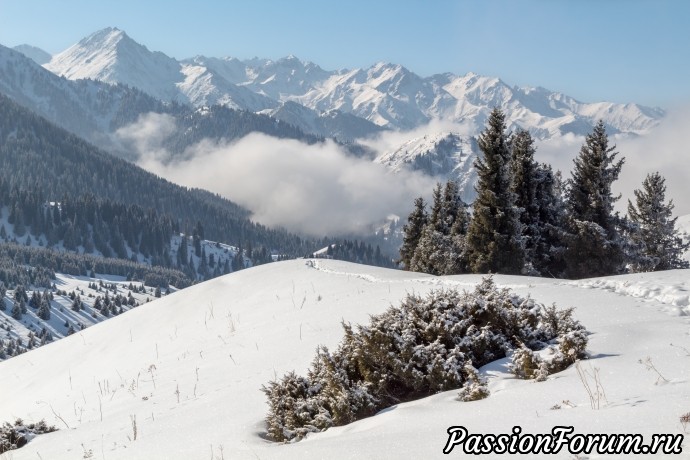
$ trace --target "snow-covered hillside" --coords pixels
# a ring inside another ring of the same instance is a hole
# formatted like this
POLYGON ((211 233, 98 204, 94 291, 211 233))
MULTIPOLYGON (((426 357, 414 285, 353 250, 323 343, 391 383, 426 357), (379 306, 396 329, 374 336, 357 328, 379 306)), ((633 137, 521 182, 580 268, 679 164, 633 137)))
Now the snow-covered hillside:
MULTIPOLYGON (((228 273, 232 270, 233 261, 237 255, 239 248, 226 244, 199 238, 199 248, 195 248, 194 237, 180 233, 172 236, 169 243, 171 265, 176 268, 190 267, 195 269, 190 274, 190 279, 202 280, 228 273), (178 253, 183 243, 183 238, 187 247, 184 251, 184 263, 180 264, 178 253)), ((0 243, 13 243, 28 247, 47 248, 60 252, 70 252, 101 257, 105 255, 94 247, 89 251, 84 245, 80 245, 71 250, 66 250, 63 238, 59 240, 53 245, 48 244, 48 236, 44 233, 36 234, 29 225, 21 235, 15 233, 15 224, 10 223, 9 218, 10 210, 6 207, 0 207, 0 243)), ((133 251, 129 244, 125 240, 124 247, 127 252, 127 259, 147 265, 156 265, 152 256, 133 251)), ((244 267, 251 266, 251 260, 244 255, 243 260, 244 267)))
MULTIPOLYGON (((92 326, 156 298, 156 287, 145 286, 140 282, 127 281, 124 277, 96 274, 94 278, 59 274, 53 283, 55 290, 48 290, 53 298, 50 302, 50 319, 40 319, 38 308, 26 303, 26 312, 16 319, 12 316, 16 290, 8 290, 0 308, 0 338, 3 342, 0 348, 0 361, 14 355, 18 349, 32 349, 62 338, 92 326)), ((46 289, 33 290, 27 285, 26 292, 29 298, 36 294, 42 296, 46 289)), ((159 291, 158 298, 168 290, 159 291)))
MULTIPOLYGON (((400 301, 407 292, 425 293, 436 287, 470 289, 482 278, 476 275, 439 277, 323 260, 308 263, 300 259, 251 268, 177 292, 37 350, 0 363, 0 421, 45 419, 61 430, 34 438, 27 446, 0 456, 3 460, 96 458, 121 459, 259 458, 263 459, 352 458, 442 458, 450 426, 465 426, 470 433, 510 434, 516 425, 525 433, 550 433, 554 426, 573 426, 575 433, 641 433, 648 443, 654 433, 684 434, 680 417, 690 411, 688 387, 690 380, 688 272, 683 270, 578 281, 499 276, 494 281, 543 303, 576 308, 575 317, 589 329, 589 359, 580 364, 590 385, 596 370, 605 395, 598 410, 591 407, 587 391, 574 366, 542 383, 514 379, 507 371, 504 359, 481 369, 489 379, 490 397, 476 402, 458 402, 456 390, 398 405, 370 418, 308 437, 297 444, 274 444, 264 439, 266 404, 260 386, 290 370, 304 374, 319 343, 332 347, 342 339, 341 320, 362 323, 400 301), (644 294, 662 288, 676 295, 669 297, 644 294)), ((544 458, 574 458, 565 451, 544 458)), ((459 446, 451 454, 462 456, 459 446)), ((690 448, 684 441, 684 456, 690 448)))
MULTIPOLYGON (((118 29, 108 28, 93 34, 54 57, 45 67, 55 73, 71 79, 89 78, 113 83, 120 82, 136 87, 161 99, 185 101, 198 106, 218 104, 255 111, 267 110, 281 112, 282 103, 293 101, 310 110, 284 112, 296 126, 317 128, 314 115, 336 111, 356 116, 382 128, 411 129, 437 118, 472 124, 480 130, 493 107, 499 107, 508 113, 508 126, 528 128, 539 138, 557 137, 565 133, 586 134, 597 120, 604 119, 611 133, 644 133, 657 124, 665 111, 635 104, 583 103, 569 96, 542 88, 510 86, 498 78, 477 75, 471 72, 461 76, 448 73, 423 78, 401 65, 381 62, 368 68, 327 71, 312 63, 290 56, 276 60, 196 57, 179 62, 159 52, 151 52, 118 29)), ((360 123, 362 130, 357 137, 366 136, 371 128, 365 123, 360 123)), ((336 134, 323 129, 310 132, 323 135, 336 134)))

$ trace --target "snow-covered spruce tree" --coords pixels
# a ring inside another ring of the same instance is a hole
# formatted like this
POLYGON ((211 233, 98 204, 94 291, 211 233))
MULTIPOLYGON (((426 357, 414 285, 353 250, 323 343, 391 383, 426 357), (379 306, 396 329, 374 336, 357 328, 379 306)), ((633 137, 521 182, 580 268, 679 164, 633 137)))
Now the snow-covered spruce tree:
POLYGON ((690 242, 685 243, 675 227, 677 218, 671 217, 674 206, 672 199, 665 203, 666 181, 659 173, 655 172, 647 176, 643 183, 643 189, 634 191, 636 200, 635 205, 628 199, 628 213, 633 225, 631 238, 641 250, 639 254, 632 263, 632 271, 641 272, 665 270, 690 267, 690 263, 682 258, 683 253, 690 248, 690 242))
POLYGON ((524 252, 522 246, 519 213, 515 205, 515 196, 511 189, 511 172, 510 168, 511 156, 506 133, 505 116, 499 108, 495 108, 490 115, 486 129, 479 136, 478 143, 483 155, 474 162, 478 173, 478 182, 476 187, 477 197, 473 205, 473 214, 467 232, 467 250, 469 269, 475 273, 492 273, 521 274, 524 262, 524 252))
POLYGON ((523 274, 541 274, 537 268, 536 253, 541 239, 542 227, 540 220, 540 205, 537 201, 537 194, 539 175, 538 165, 534 159, 535 148, 533 139, 528 131, 520 130, 510 138, 509 145, 512 154, 511 163, 511 190, 515 196, 515 205, 519 211, 519 218, 521 225, 521 233, 525 257, 525 264, 523 268, 523 274))
POLYGON ((519 212, 522 241, 525 254, 525 262, 522 273, 545 276, 560 276, 563 270, 563 258, 564 246, 562 241, 563 237, 564 207, 553 171, 549 165, 537 163, 534 159, 535 150, 533 138, 528 131, 520 130, 510 138, 512 183, 511 190, 515 195, 515 204, 519 212))
POLYGON ((460 192, 460 188, 457 182, 452 180, 447 182, 444 192, 444 200, 448 209, 448 214, 449 218, 448 223, 450 227, 449 240, 450 252, 446 259, 445 274, 459 274, 467 272, 467 259, 466 238, 470 220, 470 215, 468 211, 468 204, 461 199, 460 192))
POLYGON ((407 223, 403 226, 403 242, 400 251, 400 257, 399 261, 405 270, 410 270, 410 265, 414 252, 417 247, 423 231, 428 221, 428 216, 426 210, 426 205, 422 197, 415 198, 414 208, 408 217, 407 223))
POLYGON ((536 201, 538 205, 539 238, 533 246, 532 263, 534 268, 541 276, 562 277, 565 270, 565 263, 566 211, 561 188, 560 172, 554 173, 550 165, 546 164, 539 164, 536 169, 536 201))
POLYGON ((22 316, 23 313, 18 301, 14 300, 13 307, 11 311, 11 315, 13 319, 17 320, 21 320, 22 316))
POLYGON ((37 310, 37 315, 40 319, 45 320, 49 320, 51 316, 50 307, 50 303, 42 300, 39 305, 38 312, 37 310))
POLYGON ((434 188, 432 210, 427 223, 424 227, 410 262, 410 270, 438 275, 455 274, 465 272, 465 264, 464 258, 465 236, 469 220, 467 206, 460 197, 458 184, 454 181, 448 181, 444 187, 439 183, 434 188))
POLYGON ((571 178, 568 182, 567 197, 569 235, 567 236, 566 273, 569 278, 595 277, 622 273, 625 263, 624 248, 625 244, 620 231, 620 218, 613 210, 614 203, 621 197, 612 195, 612 185, 618 178, 625 159, 616 160, 617 153, 614 146, 609 147, 609 142, 603 121, 600 120, 587 138, 574 162, 575 166, 571 178))

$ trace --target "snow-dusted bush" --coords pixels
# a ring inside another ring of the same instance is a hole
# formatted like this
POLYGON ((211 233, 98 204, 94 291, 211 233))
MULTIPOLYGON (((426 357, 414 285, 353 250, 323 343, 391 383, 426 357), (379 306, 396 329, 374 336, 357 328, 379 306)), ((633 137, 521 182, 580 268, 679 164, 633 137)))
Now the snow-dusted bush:
POLYGON ((334 425, 342 425, 373 414, 377 411, 394 404, 453 389, 461 389, 460 400, 475 400, 488 396, 488 391, 476 368, 512 353, 533 359, 534 364, 525 363, 525 379, 544 374, 550 369, 540 365, 531 350, 545 347, 554 340, 559 340, 560 354, 565 358, 583 353, 586 340, 583 328, 572 317, 572 311, 559 312, 553 307, 548 308, 528 298, 523 298, 505 289, 498 289, 490 277, 484 279, 471 293, 444 289, 433 291, 425 297, 413 294, 407 296, 398 307, 391 307, 382 314, 372 316, 369 325, 353 327, 344 323, 345 337, 335 352, 331 353, 324 347, 319 347, 306 379, 289 372, 282 380, 271 382, 263 390, 268 397, 269 411, 267 419, 269 437, 278 441, 299 440, 310 432, 319 431, 334 425))
POLYGON ((540 370, 542 366, 543 362, 540 357, 531 350, 522 344, 521 346, 513 351, 511 358, 511 363, 509 366, 510 371, 518 378, 527 379, 533 379, 540 370))
POLYGON ((474 401, 486 398, 489 394, 486 378, 481 376, 476 368, 475 368, 469 360, 465 365, 463 369, 465 380, 462 387, 461 387, 458 395, 458 399, 465 402, 470 401, 474 401))
POLYGON ((268 387, 262 388, 268 398, 268 402, 271 407, 271 413, 268 420, 268 434, 273 439, 279 440, 300 439, 310 432, 318 432, 333 425, 331 417, 326 411, 318 397, 319 389, 307 379, 290 372, 278 381, 271 381, 268 387))
POLYGON ((44 420, 34 423, 24 423, 21 419, 17 419, 14 424, 4 423, 0 428, 0 454, 15 449, 21 448, 37 435, 57 431, 56 427, 47 425, 44 420))

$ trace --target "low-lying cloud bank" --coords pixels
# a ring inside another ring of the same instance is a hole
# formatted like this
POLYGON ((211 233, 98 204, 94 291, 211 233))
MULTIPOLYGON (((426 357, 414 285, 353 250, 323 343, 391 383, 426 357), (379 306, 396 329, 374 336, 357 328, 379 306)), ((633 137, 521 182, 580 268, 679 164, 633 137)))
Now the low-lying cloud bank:
MULTIPOLYGON (((210 190, 242 205, 252 212, 254 220, 269 226, 281 226, 293 231, 318 237, 370 232, 372 227, 391 214, 404 217, 410 212, 414 198, 421 195, 428 198, 436 180, 421 173, 405 172, 395 174, 366 158, 354 158, 332 141, 314 145, 307 145, 296 140, 278 139, 257 132, 231 143, 203 141, 187 150, 182 156, 173 159, 160 145, 175 129, 174 119, 168 115, 148 114, 133 124, 118 131, 119 140, 138 151, 140 166, 178 184, 210 190)), ((670 112, 658 127, 645 136, 613 138, 620 156, 627 158, 619 180, 614 186, 614 192, 624 195, 616 207, 625 213, 628 199, 634 199, 633 190, 640 188, 647 173, 658 171, 667 179, 667 199, 674 198, 676 215, 690 214, 690 208, 690 148, 686 137, 690 119, 690 107, 670 112)), ((361 142, 378 154, 392 150, 412 138, 444 131, 452 131, 467 135, 477 132, 477 127, 437 121, 408 132, 388 132, 361 142)), ((584 137, 568 135, 537 143, 537 159, 562 171, 565 179, 569 178, 574 159, 584 141, 584 137)))
POLYGON ((219 194, 248 208, 256 221, 269 226, 281 226, 300 233, 318 236, 368 232, 390 214, 407 215, 416 196, 427 194, 433 188, 434 180, 419 173, 392 174, 389 170, 366 159, 355 158, 344 152, 340 146, 330 141, 321 144, 307 145, 296 140, 278 139, 255 132, 235 142, 223 143, 204 141, 187 150, 182 158, 168 162, 169 155, 161 147, 161 142, 170 131, 171 117, 150 113, 133 125, 120 130, 117 137, 136 147, 140 152, 139 166, 181 185, 203 188, 219 194))

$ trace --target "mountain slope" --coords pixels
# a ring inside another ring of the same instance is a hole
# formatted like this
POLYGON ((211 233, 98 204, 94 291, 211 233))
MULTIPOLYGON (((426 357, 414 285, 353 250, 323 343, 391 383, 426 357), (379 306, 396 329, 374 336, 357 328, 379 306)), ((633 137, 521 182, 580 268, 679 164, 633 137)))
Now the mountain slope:
MULTIPOLYGON (((480 401, 461 403, 453 390, 418 401, 398 405, 365 420, 317 434, 295 444, 274 444, 263 439, 266 406, 260 386, 289 371, 304 373, 318 344, 333 347, 343 335, 341 322, 366 323, 368 315, 383 312, 391 303, 395 305, 410 291, 423 294, 435 287, 470 289, 480 280, 479 276, 436 277, 330 261, 318 261, 313 268, 298 260, 252 268, 192 287, 147 304, 60 341, 0 364, 0 420, 12 420, 19 415, 29 422, 44 418, 61 430, 35 438, 27 446, 12 452, 11 459, 71 459, 88 455, 110 459, 271 458, 442 458, 450 426, 465 426, 470 433, 511 433, 514 426, 520 426, 524 433, 550 433, 554 426, 573 426, 576 433, 641 433, 648 443, 652 433, 683 434, 679 417, 687 412, 688 356, 670 344, 687 347, 687 296, 675 306, 663 298, 636 297, 635 292, 669 285, 677 295, 688 288, 686 271, 623 276, 574 282, 521 277, 495 276, 496 283, 545 303, 576 307, 575 316, 592 332, 588 348, 591 358, 581 364, 584 371, 593 372, 595 367, 607 395, 598 411, 590 408, 590 399, 574 366, 542 383, 514 379, 507 373, 505 359, 480 370, 489 378, 490 397, 480 401), (637 362, 648 357, 668 381, 656 384, 658 376, 637 362)), ((568 459, 574 456, 565 450, 547 458, 568 459)))
POLYGON ((469 203, 475 198, 475 192, 473 188, 477 178, 474 162, 477 157, 479 150, 476 139, 470 136, 463 136, 450 132, 440 132, 410 139, 395 149, 381 154, 375 158, 374 162, 387 166, 395 172, 405 170, 420 171, 431 176, 438 177, 440 181, 453 180, 457 181, 462 192, 462 199, 469 203))
POLYGON ((110 83, 125 82, 161 100, 175 100, 178 95, 174 87, 167 87, 160 82, 175 83, 181 81, 178 62, 159 52, 150 52, 146 47, 135 42, 122 31, 115 28, 106 28, 88 37, 59 54, 55 55, 45 67, 52 72, 70 79, 82 79, 89 78, 110 83))
POLYGON ((51 61, 52 56, 45 51, 39 48, 27 44, 24 44, 13 47, 14 50, 19 52, 23 54, 31 59, 39 65, 43 65, 51 61))
MULTIPOLYGON (((290 56, 278 60, 256 59, 242 61, 232 58, 211 58, 200 56, 178 62, 160 53, 151 52, 118 29, 109 28, 95 33, 54 57, 45 67, 70 79, 87 78, 131 85, 162 99, 188 102, 198 106, 216 103, 252 111, 280 110, 281 103, 292 101, 321 114, 335 110, 361 118, 381 127, 396 129, 412 129, 439 117, 456 122, 469 123, 480 129, 493 106, 498 106, 507 113, 509 126, 529 129, 539 138, 556 137, 566 133, 585 134, 598 119, 604 119, 610 132, 641 134, 653 127, 664 114, 662 109, 644 107, 636 104, 582 103, 568 96, 538 87, 511 87, 499 79, 470 73, 460 76, 449 73, 423 78, 401 65, 381 62, 366 69, 327 71, 312 63, 290 56)), ((305 129, 314 117, 303 111, 304 118, 299 118, 297 111, 291 110, 292 122, 305 129)), ((312 133, 333 135, 338 131, 312 133)), ((357 138, 368 134, 363 130, 357 138)))
POLYGON ((90 194, 130 205, 134 204, 174 216, 184 231, 200 221, 207 230, 206 237, 213 240, 238 245, 246 241, 291 254, 303 254, 316 248, 304 248, 302 239, 283 230, 272 230, 250 221, 248 211, 230 201, 206 191, 186 188, 173 184, 121 159, 116 158, 55 126, 5 97, 0 96, 0 173, 10 186, 14 185, 43 194, 45 200, 59 202, 64 195, 76 197, 90 194))
POLYGON ((65 129, 101 147, 112 151, 117 149, 109 134, 122 125, 134 122, 141 113, 160 112, 165 109, 162 103, 138 90, 91 80, 71 81, 57 76, 43 68, 22 54, 0 45, 0 92, 25 107, 65 129))
POLYGON ((339 140, 347 142, 354 142, 357 138, 371 136, 383 131, 383 128, 369 121, 351 114, 335 110, 321 113, 291 101, 286 101, 277 108, 266 112, 272 117, 297 127, 307 133, 317 133, 325 137, 332 136, 339 140))

